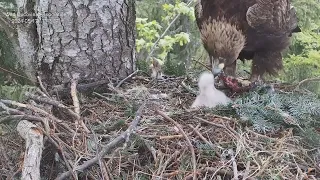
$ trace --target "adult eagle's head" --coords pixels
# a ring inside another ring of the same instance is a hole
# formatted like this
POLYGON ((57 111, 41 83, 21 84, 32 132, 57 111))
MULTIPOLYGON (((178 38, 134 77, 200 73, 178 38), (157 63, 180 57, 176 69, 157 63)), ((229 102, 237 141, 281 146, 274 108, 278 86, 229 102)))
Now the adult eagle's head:
POLYGON ((244 48, 246 40, 241 30, 237 29, 237 27, 227 22, 223 17, 218 20, 209 18, 201 25, 201 31, 200 29, 201 39, 203 44, 209 55, 211 67, 212 67, 212 73, 217 76, 222 70, 226 66, 231 65, 237 58, 242 49, 244 48))

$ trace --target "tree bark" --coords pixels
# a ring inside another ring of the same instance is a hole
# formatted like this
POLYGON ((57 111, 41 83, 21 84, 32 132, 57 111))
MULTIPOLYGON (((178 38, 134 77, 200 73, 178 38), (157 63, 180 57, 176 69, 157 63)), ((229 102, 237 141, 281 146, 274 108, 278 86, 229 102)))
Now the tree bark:
POLYGON ((36 80, 36 51, 38 40, 36 29, 34 8, 34 4, 32 0, 16 0, 17 8, 17 21, 16 19, 18 39, 19 49, 15 48, 17 50, 15 50, 18 55, 19 64, 21 65, 24 70, 25 73, 31 81, 35 82, 36 80))
POLYGON ((79 83, 84 82, 90 82, 110 78, 124 78, 130 74, 135 70, 135 4, 134 0, 85 0, 81 1, 61 0, 42 0, 37 2, 37 29, 39 40, 38 56, 39 74, 42 80, 48 85, 58 85, 70 82, 73 77, 79 76, 79 83))
POLYGON ((26 180, 40 180, 40 161, 42 156, 43 142, 43 136, 42 132, 37 129, 37 126, 25 120, 21 120, 17 126, 17 130, 22 138, 24 138, 26 142, 26 150, 25 152, 21 179, 26 180))

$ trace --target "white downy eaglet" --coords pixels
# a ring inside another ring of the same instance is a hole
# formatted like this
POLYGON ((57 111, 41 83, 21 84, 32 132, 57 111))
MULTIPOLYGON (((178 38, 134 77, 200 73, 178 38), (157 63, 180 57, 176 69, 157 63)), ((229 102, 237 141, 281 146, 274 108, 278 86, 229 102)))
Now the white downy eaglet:
POLYGON ((194 102, 191 106, 191 108, 200 107, 205 107, 212 108, 218 105, 219 104, 225 105, 232 101, 231 100, 231 99, 226 96, 223 92, 215 88, 214 81, 214 77, 212 73, 208 72, 203 72, 200 76, 199 78, 198 85, 200 93, 199 94, 194 102))

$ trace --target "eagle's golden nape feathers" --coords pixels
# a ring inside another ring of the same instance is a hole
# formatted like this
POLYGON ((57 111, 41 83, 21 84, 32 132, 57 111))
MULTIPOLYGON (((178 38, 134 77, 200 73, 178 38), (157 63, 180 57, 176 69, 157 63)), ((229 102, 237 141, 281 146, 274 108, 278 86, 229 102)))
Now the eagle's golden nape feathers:
POLYGON ((244 48, 246 40, 241 30, 238 30, 236 26, 229 23, 223 18, 218 20, 208 18, 201 26, 200 35, 205 48, 209 54, 210 59, 212 67, 213 74, 219 74, 224 67, 232 64, 237 58, 242 49, 244 48))

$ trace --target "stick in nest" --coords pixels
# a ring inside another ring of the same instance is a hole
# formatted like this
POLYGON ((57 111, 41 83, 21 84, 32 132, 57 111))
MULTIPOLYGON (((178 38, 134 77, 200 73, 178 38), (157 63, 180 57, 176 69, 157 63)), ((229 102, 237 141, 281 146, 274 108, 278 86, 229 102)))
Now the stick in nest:
POLYGON ((54 100, 49 97, 45 96, 39 96, 32 94, 28 92, 25 93, 25 94, 27 97, 37 101, 45 103, 53 106, 67 110, 67 111, 72 117, 76 119, 80 119, 80 115, 76 113, 66 106, 61 103, 61 102, 54 100))
POLYGON ((233 164, 232 168, 233 166, 233 171, 234 175, 233 179, 235 180, 239 180, 239 177, 237 167, 237 163, 236 162, 234 153, 232 149, 229 149, 229 153, 231 156, 232 166, 233 164))
POLYGON ((125 78, 119 82, 116 86, 116 88, 118 88, 126 81, 139 72, 139 70, 137 70, 135 71, 125 78))
POLYGON ((42 80, 40 76, 37 76, 37 79, 40 87, 42 91, 46 96, 50 97, 50 95, 47 91, 45 87, 43 85, 42 80))
MULTIPOLYGON (((79 98, 78 100, 76 85, 77 87, 77 81, 76 79, 72 79, 71 82, 71 94, 73 102, 74 108, 75 113, 80 117, 80 109, 79 98)), ((88 134, 90 131, 85 125, 82 119, 80 118, 75 121, 80 124, 88 134)))
MULTIPOLYGON (((190 124, 189 125, 189 126, 192 130, 193 128, 193 130, 200 138, 201 139, 213 149, 215 149, 215 145, 208 141, 197 129, 190 124)), ((218 156, 217 157, 221 158, 221 154, 217 151, 214 153, 218 156)))
POLYGON ((187 141, 189 147, 192 155, 193 171, 193 180, 196 180, 197 178, 197 174, 196 159, 195 152, 190 140, 184 131, 180 126, 180 124, 175 121, 164 113, 158 110, 155 110, 157 114, 161 115, 163 118, 169 121, 175 125, 179 130, 182 135, 184 136, 187 141))
MULTIPOLYGON (((145 106, 146 102, 144 102, 140 108, 138 110, 135 118, 131 123, 128 129, 110 142, 105 146, 103 148, 94 158, 85 162, 81 165, 74 167, 74 171, 83 171, 89 167, 97 163, 99 163, 97 162, 114 148, 122 143, 125 143, 128 138, 129 140, 130 135, 136 128, 142 117, 142 112, 145 106)), ((66 171, 68 172, 63 173, 55 179, 57 180, 61 180, 66 178, 73 174, 72 173, 71 171, 66 171)))

